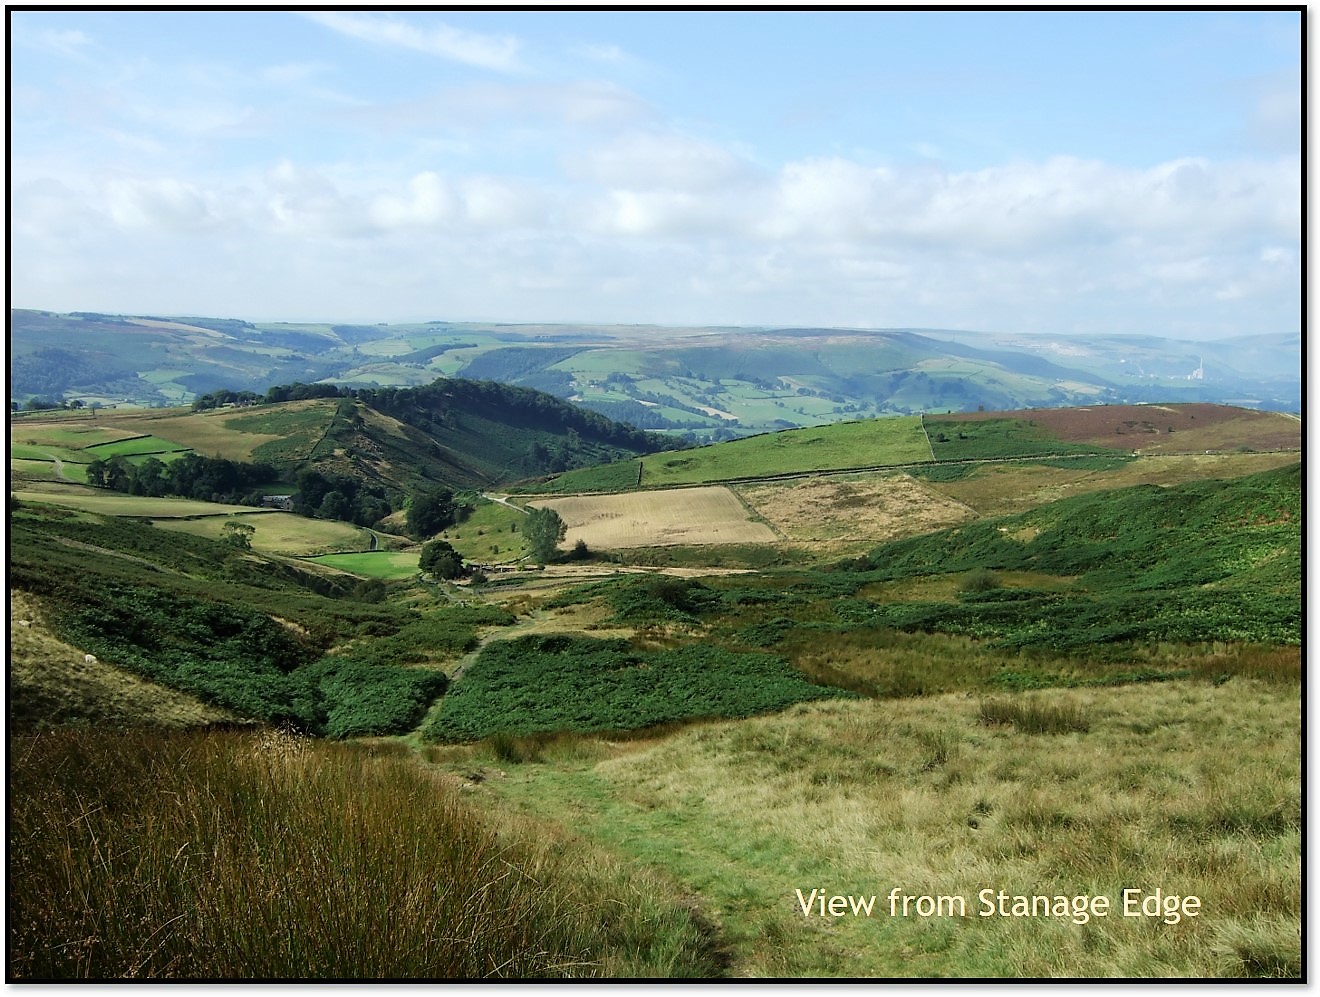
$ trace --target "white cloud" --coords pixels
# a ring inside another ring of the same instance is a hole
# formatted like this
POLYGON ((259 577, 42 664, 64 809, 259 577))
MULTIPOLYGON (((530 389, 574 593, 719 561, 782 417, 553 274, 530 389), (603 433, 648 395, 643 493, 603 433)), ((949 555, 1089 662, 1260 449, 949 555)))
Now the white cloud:
POLYGON ((166 232, 187 233, 213 228, 223 220, 217 207, 215 195, 190 183, 170 178, 155 179, 112 179, 105 186, 106 208, 111 219, 124 229, 147 229, 166 232))
POLYGON ((1184 335, 1296 327, 1300 294, 1300 171, 1295 158, 1225 163, 1190 158, 1139 170, 1066 157, 966 171, 864 164, 841 157, 803 159, 766 172, 718 145, 658 130, 631 130, 566 158, 564 175, 544 178, 462 168, 464 160, 436 152, 434 165, 401 172, 393 162, 323 165, 286 159, 238 178, 194 172, 89 174, 71 163, 61 173, 47 161, 17 161, 12 224, 26 251, 14 264, 14 286, 26 289, 19 303, 44 308, 62 303, 28 296, 59 281, 106 288, 107 301, 81 300, 94 310, 115 310, 134 286, 145 309, 147 274, 135 278, 122 260, 190 259, 200 294, 225 286, 274 287, 263 267, 279 269, 283 292, 245 295, 244 314, 259 318, 346 317, 388 322, 410 316, 760 324, 884 324, 1038 331, 1163 331, 1184 335))
POLYGON ((303 13, 305 17, 338 33, 375 44, 400 47, 474 66, 504 72, 513 72, 522 69, 519 60, 520 40, 509 35, 495 36, 464 31, 441 23, 429 28, 420 28, 392 16, 340 11, 316 11, 303 13))

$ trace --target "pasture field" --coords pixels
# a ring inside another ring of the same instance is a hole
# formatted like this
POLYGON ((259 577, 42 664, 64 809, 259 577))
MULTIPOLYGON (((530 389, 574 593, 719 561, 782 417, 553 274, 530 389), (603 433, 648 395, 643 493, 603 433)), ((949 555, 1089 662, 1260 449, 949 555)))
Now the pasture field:
POLYGON ((1054 432, 1027 413, 1021 418, 985 418, 973 420, 958 420, 948 416, 930 416, 923 419, 935 460, 981 460, 1031 456, 1096 454, 1101 455, 1115 454, 1115 448, 1062 439, 1054 432))
MULTIPOLYGON (((275 510, 256 510, 249 507, 238 507, 244 509, 242 522, 256 527, 251 537, 252 549, 262 553, 296 556, 308 556, 366 549, 370 544, 370 535, 363 529, 344 522, 315 519, 275 510)), ((225 525, 231 518, 219 510, 228 508, 209 503, 202 503, 217 511, 203 518, 177 519, 163 518, 153 520, 153 525, 215 540, 223 539, 225 525)))
POLYGON ((415 577, 419 573, 418 552, 414 551, 381 551, 332 554, 319 555, 309 560, 366 578, 393 580, 415 577))
POLYGON ((82 451, 92 459, 108 460, 115 456, 131 456, 176 453, 193 449, 160 437, 149 435, 90 445, 82 451))
POLYGON ((527 513, 501 503, 479 498, 469 515, 460 522, 442 532, 440 538, 450 543, 459 554, 470 562, 486 564, 503 563, 520 560, 531 551, 519 529, 527 513))
POLYGON ((127 424, 153 434, 175 441, 204 455, 248 462, 261 459, 262 455, 255 452, 264 445, 279 444, 291 433, 296 446, 299 440, 307 451, 324 430, 326 423, 335 409, 333 401, 313 399, 281 405, 279 411, 261 415, 242 409, 218 409, 195 413, 185 410, 165 410, 149 416, 140 416, 127 424), (316 436, 310 443, 304 439, 309 435, 316 436))
POLYGON ((46 490, 22 489, 15 492, 20 501, 52 504, 103 515, 158 519, 179 519, 189 517, 223 517, 234 514, 256 517, 272 515, 273 511, 262 510, 247 506, 205 502, 190 499, 135 496, 89 488, 53 488, 46 490))
POLYGON ((642 474, 629 480, 628 468, 635 472, 638 460, 566 472, 546 484, 527 487, 544 492, 626 490, 636 487, 655 488, 773 477, 777 475, 896 466, 932 461, 932 454, 918 416, 880 418, 764 434, 681 451, 667 452, 640 458, 642 474))
POLYGON ((80 450, 51 446, 43 446, 20 443, 11 443, 9 450, 11 460, 38 461, 44 461, 52 463, 57 459, 64 462, 88 463, 96 457, 80 450))
POLYGON ((933 459, 918 417, 892 417, 781 432, 731 441, 719 445, 644 457, 641 486, 645 487, 703 483, 725 479, 770 477, 777 474, 909 464, 933 459))
POLYGON ((132 430, 115 428, 107 425, 47 423, 23 421, 10 421, 10 440, 11 448, 21 443, 41 447, 58 447, 77 451, 89 446, 111 442, 140 434, 132 430))
POLYGON ((57 466, 54 461, 47 459, 21 459, 10 456, 11 485, 22 482, 26 485, 36 482, 45 482, 70 481, 82 484, 86 483, 86 465, 64 462, 57 466))
POLYGON ((1300 697, 1295 679, 1279 684, 1236 678, 1224 685, 1196 681, 976 698, 961 693, 912 699, 808 702, 762 718, 704 723, 639 739, 562 737, 541 743, 428 749, 439 764, 486 773, 475 798, 564 827, 700 895, 731 954, 730 975, 757 977, 1297 977, 1301 971, 1300 697), (1107 917, 985 915, 980 895, 986 889, 1013 895, 1107 896, 1107 917), (1123 916, 1123 889, 1199 897, 1199 916, 1165 919, 1123 916), (876 899, 871 916, 804 914, 800 899, 814 891, 876 899), (962 912, 949 903, 946 916, 891 915, 887 897, 895 887, 902 896, 963 897, 962 912), (1027 716, 1050 717, 1055 733, 1033 733, 1027 716), (537 764, 508 764, 531 754, 537 764))
POLYGON ((1301 445, 1301 422, 1284 413, 1201 403, 1182 403, 1167 405, 1122 405, 1044 409, 1005 413, 964 413, 938 417, 944 423, 970 423, 1005 418, 1030 420, 1062 440, 1087 443, 1148 454, 1246 449, 1259 451, 1299 449, 1301 445))
POLYGON ((562 546, 571 548, 581 539, 589 548, 602 550, 636 547, 718 544, 771 543, 779 539, 772 528, 753 519, 734 493, 724 486, 534 500, 530 505, 555 509, 567 525, 568 533, 562 546))
POLYGON ((976 514, 964 504, 950 498, 907 474, 890 472, 871 475, 832 476, 757 485, 741 484, 734 489, 753 510, 787 539, 807 543, 816 552, 838 552, 895 538, 934 530, 970 519, 976 514))

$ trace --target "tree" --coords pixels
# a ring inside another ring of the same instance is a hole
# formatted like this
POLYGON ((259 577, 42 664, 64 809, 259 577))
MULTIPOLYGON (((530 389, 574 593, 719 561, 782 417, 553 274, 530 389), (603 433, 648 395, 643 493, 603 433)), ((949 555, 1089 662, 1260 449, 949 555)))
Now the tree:
POLYGON ((419 566, 421 570, 438 578, 448 580, 461 577, 465 571, 461 557, 447 541, 435 540, 424 545, 419 558, 419 566))
POLYGON ((317 518, 332 520, 344 520, 350 517, 350 503, 343 493, 338 490, 331 490, 324 495, 317 511, 317 518))
POLYGON ((554 556, 559 542, 565 538, 567 531, 567 526, 557 512, 550 508, 532 508, 524 522, 523 531, 531 546, 533 555, 539 563, 544 564, 554 556))
POLYGON ((251 540, 256 530, 252 525, 235 520, 231 520, 225 523, 222 529, 222 538, 225 543, 239 550, 251 550, 251 540))
POLYGON ((407 529, 412 536, 418 538, 430 537, 451 525, 455 522, 457 513, 452 492, 447 489, 432 489, 415 496, 409 505, 406 514, 407 529))
POLYGON ((98 458, 96 458, 86 465, 86 477, 88 484, 94 487, 102 488, 106 487, 106 462, 98 458))

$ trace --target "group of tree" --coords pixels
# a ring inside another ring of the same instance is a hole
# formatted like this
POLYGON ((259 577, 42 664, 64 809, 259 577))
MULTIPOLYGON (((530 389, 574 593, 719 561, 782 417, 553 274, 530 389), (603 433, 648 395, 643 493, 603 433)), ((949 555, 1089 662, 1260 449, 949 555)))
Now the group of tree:
POLYGON ((297 491, 292 498, 292 511, 308 517, 342 521, 365 527, 376 523, 394 510, 388 491, 381 485, 373 484, 352 476, 323 473, 312 468, 306 468, 298 473, 295 480, 297 491))
POLYGON ((86 466, 86 478, 89 485, 142 496, 176 496, 214 502, 225 502, 257 506, 261 504, 263 488, 278 480, 278 471, 268 464, 243 462, 188 453, 167 463, 150 456, 136 464, 119 454, 107 460, 96 459, 86 466))
POLYGON ((244 405, 260 403, 266 401, 266 396, 253 391, 234 391, 226 389, 221 389, 200 395, 194 400, 191 407, 193 411, 205 411, 221 407, 225 405, 244 405))
POLYGON ((429 538, 457 522, 469 507, 457 502, 451 489, 435 488, 426 490, 412 497, 408 503, 405 515, 406 527, 409 535, 417 539, 429 538))
POLYGON ((419 566, 422 571, 438 579, 453 580, 464 576, 470 572, 462 557, 446 540, 433 540, 423 545, 419 560, 419 566))

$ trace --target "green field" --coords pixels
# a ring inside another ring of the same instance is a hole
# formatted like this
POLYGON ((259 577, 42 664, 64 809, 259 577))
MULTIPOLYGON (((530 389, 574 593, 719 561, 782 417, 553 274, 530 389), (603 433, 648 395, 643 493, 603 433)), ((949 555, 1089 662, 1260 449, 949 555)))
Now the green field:
MULTIPOLYGON (((927 462, 933 459, 918 417, 891 417, 773 433, 687 450, 643 457, 640 487, 655 488, 820 471, 893 466, 927 462)), ((638 486, 635 460, 621 468, 618 464, 569 472, 538 488, 559 492, 619 491, 638 486), (634 476, 629 483, 629 469, 634 476)))
MULTIPOLYGON (((256 527, 251 539, 252 550, 265 553, 295 556, 308 556, 346 551, 360 551, 370 545, 370 537, 366 530, 338 521, 313 519, 291 513, 242 507, 244 511, 242 522, 256 527)), ((157 526, 215 540, 224 538, 224 525, 232 519, 220 510, 228 508, 209 503, 203 504, 217 512, 202 518, 152 520, 157 526)))
POLYGON ((1047 428, 1029 419, 942 420, 939 416, 927 416, 924 421, 934 455, 937 460, 999 459, 1023 456, 1076 455, 1127 456, 1129 452, 1090 444, 1061 441, 1047 428))
POLYGON ((190 448, 160 437, 146 436, 104 443, 94 444, 86 448, 84 452, 94 459, 108 460, 115 456, 158 454, 190 450, 190 448))
POLYGON ((154 498, 107 492, 102 489, 71 489, 55 491, 20 490, 15 493, 21 502, 47 503, 110 516, 137 517, 151 519, 170 519, 192 517, 222 517, 232 514, 263 516, 272 513, 242 505, 232 505, 166 497, 154 498))
POLYGON ((378 551, 322 555, 309 559, 318 563, 367 578, 377 578, 389 580, 415 577, 418 573, 418 551, 393 552, 378 551))
POLYGON ((88 451, 48 446, 40 446, 28 444, 14 443, 9 447, 10 459, 52 462, 56 459, 70 463, 80 463, 85 464, 96 458, 88 451))
POLYGON ((470 562, 488 564, 518 561, 529 553, 530 548, 519 529, 527 514, 504 504, 478 498, 470 513, 459 523, 442 532, 442 539, 448 541, 461 556, 470 562))

